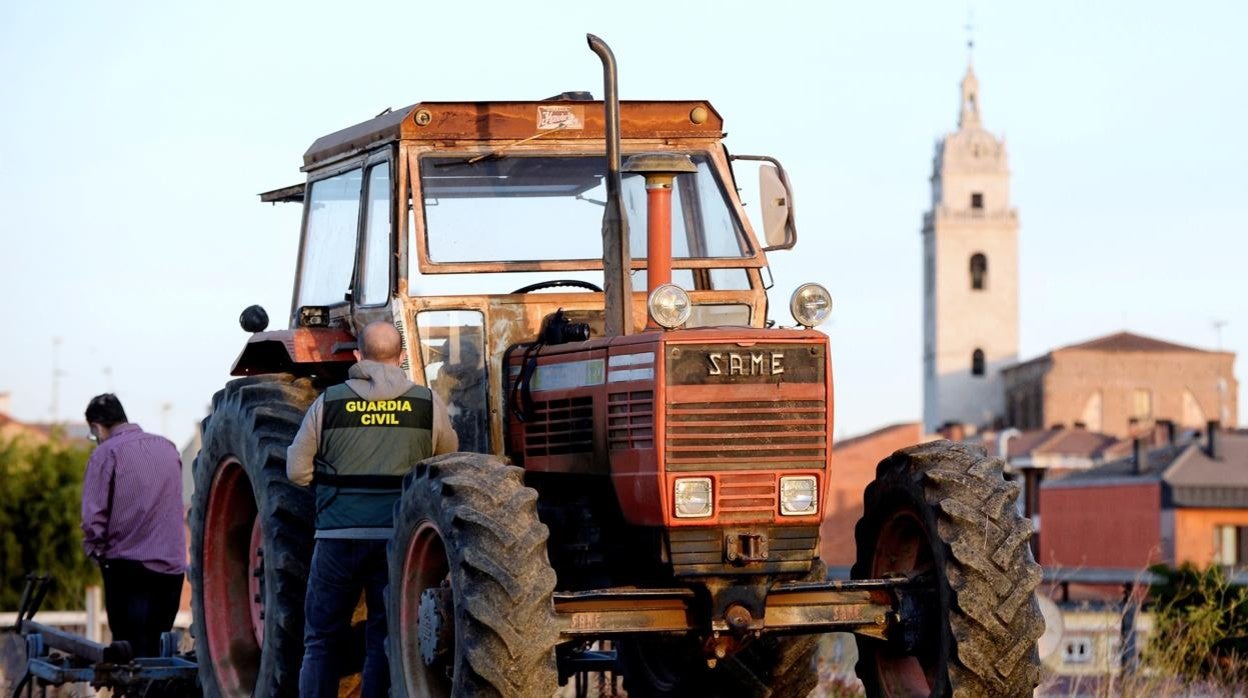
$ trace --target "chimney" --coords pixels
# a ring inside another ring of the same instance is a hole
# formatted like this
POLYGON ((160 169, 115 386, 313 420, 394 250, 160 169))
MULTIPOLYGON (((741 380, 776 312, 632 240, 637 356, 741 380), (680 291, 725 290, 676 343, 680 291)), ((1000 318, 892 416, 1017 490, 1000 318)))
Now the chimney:
POLYGON ((1165 420, 1159 420, 1155 423, 1164 430, 1166 440, 1165 444, 1174 445, 1177 437, 1176 430, 1176 423, 1172 420, 1167 419, 1165 420))
POLYGON ((1205 451, 1206 455, 1212 459, 1221 459, 1219 438, 1220 422, 1215 420, 1207 422, 1207 435, 1205 451))
POLYGON ((5 390, 4 392, 0 392, 0 415, 9 415, 11 412, 11 394, 5 390))
POLYGON ((1135 437, 1132 442, 1132 452, 1133 474, 1142 474, 1145 465, 1143 459, 1147 457, 1148 449, 1144 439, 1140 437, 1135 437))

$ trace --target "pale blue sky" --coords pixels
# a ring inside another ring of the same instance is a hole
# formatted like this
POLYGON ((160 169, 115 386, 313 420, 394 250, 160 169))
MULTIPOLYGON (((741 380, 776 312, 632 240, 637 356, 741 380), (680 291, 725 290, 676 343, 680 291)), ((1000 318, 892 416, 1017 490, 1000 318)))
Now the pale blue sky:
MULTIPOLYGON (((89 396, 113 387, 136 422, 161 431, 161 403, 171 403, 167 435, 182 443, 246 339, 236 320, 244 305, 260 302, 280 324, 289 309, 299 211, 259 204, 255 193, 300 181, 300 157, 313 138, 418 100, 535 99, 578 88, 601 93, 600 65, 583 40, 587 30, 606 38, 618 57, 623 98, 709 98, 724 116, 732 151, 776 155, 789 169, 798 208, 799 248, 772 256, 780 307, 793 287, 810 279, 827 285, 836 299, 832 335, 839 436, 921 416, 920 219, 926 208, 933 142, 955 125, 965 50, 966 2, 854 3, 630 2, 592 8, 560 3, 43 3, 15 0, 0 4, 0 292, 10 300, 0 364, 0 391, 10 390, 17 417, 42 420, 50 415, 53 338, 62 336, 60 416, 78 419, 89 396)), ((1222 346, 1248 356, 1248 3, 1066 2, 974 3, 975 57, 986 127, 1007 137, 1021 222, 1021 335, 1024 359, 1058 346, 1124 329, 1209 348, 1217 343, 1212 321, 1226 319, 1222 346)))

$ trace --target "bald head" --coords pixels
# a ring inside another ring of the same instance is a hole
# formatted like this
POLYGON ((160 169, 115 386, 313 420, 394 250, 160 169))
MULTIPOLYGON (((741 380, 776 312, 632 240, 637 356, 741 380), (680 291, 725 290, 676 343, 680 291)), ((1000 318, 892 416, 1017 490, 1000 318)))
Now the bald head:
POLYGON ((397 365, 401 364, 402 346, 400 335, 394 326, 387 322, 380 321, 367 324, 360 335, 359 351, 361 360, 368 360, 386 364, 397 365))

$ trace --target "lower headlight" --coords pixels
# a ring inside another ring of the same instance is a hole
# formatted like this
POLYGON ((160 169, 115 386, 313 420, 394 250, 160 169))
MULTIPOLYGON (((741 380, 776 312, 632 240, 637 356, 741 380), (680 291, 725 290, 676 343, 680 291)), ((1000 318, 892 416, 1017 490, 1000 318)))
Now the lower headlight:
POLYGON ((793 477, 781 477, 780 482, 780 504, 781 514, 793 516, 798 515, 814 515, 817 511, 818 505, 817 482, 815 476, 797 476, 793 477))
POLYGON ((648 311, 655 322, 666 329, 673 329, 684 325, 688 320, 693 309, 687 291, 673 284, 664 284, 657 287, 650 295, 647 302, 648 311))
POLYGON ((794 292, 790 302, 790 310, 795 320, 801 325, 808 328, 816 327, 826 321, 832 309, 832 300, 828 291, 820 285, 815 283, 808 283, 801 286, 794 292))
POLYGON ((692 518, 707 517, 711 515, 713 510, 712 487, 712 482, 710 478, 680 478, 675 481, 675 493, 674 500, 675 516, 681 518, 692 518))

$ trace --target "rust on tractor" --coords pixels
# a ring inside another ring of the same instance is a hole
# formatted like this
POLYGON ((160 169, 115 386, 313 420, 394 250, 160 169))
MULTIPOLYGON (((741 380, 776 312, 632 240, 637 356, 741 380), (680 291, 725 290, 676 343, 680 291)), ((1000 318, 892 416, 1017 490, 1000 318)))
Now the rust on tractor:
MULTIPOLYGON (((794 325, 778 327, 767 253, 792 248, 796 239, 791 185, 779 162, 768 156, 728 155, 722 117, 708 101, 618 101, 614 55, 592 34, 587 41, 603 64, 605 100, 569 92, 545 101, 419 102, 319 138, 302 157, 308 181, 261 194, 264 202, 302 202, 305 215, 288 330, 254 332, 232 370, 235 375, 282 374, 239 382, 254 395, 286 396, 272 414, 291 414, 295 382, 310 391, 340 380, 354 360, 355 332, 373 321, 392 322, 400 331, 410 378, 441 396, 463 451, 422 461, 409 476, 396 508, 390 590, 393 685, 398 695, 551 695, 556 680, 619 665, 642 694, 714 693, 707 668, 733 657, 761 685, 797 694, 814 684, 814 666, 766 662, 813 655, 815 634, 841 630, 861 637, 863 680, 872 695, 901 677, 917 694, 976 684, 953 650, 955 638, 1013 673, 1006 693, 1024 695, 1035 673, 1026 652, 1001 650, 978 631, 959 602, 1017 589, 995 604, 1018 612, 1009 629, 1023 649, 1039 623, 1026 597, 1039 579, 1000 469, 946 443, 924 447, 911 465, 899 451, 868 488, 854 580, 829 581, 819 555, 819 530, 833 477, 834 385, 829 336, 815 329, 828 318, 832 297, 818 283, 801 285, 788 304, 794 325), (963 568, 981 552, 950 548, 947 540, 979 540, 935 523, 945 501, 980 502, 1002 502, 999 529, 1019 547, 1009 569, 1032 570, 1022 580, 975 586, 963 568), (517 618, 527 625, 505 658, 480 639, 485 625, 517 618), (751 222, 742 200, 745 167, 756 167, 760 221, 751 222), (505 665, 525 689, 454 668, 505 665), (620 644, 618 658, 592 647, 604 638, 620 644), (744 651, 764 637, 775 651, 744 651)), ((199 590, 215 686, 274 686, 290 657, 270 657, 274 626, 260 619, 292 612, 289 574, 307 561, 254 549, 272 542, 240 475, 209 502, 204 568, 199 590), (285 597, 246 575, 285 573, 285 597), (224 546, 222 532, 245 545, 224 546)), ((239 323, 251 333, 265 313, 249 309, 239 323)))
POLYGON ((356 361, 352 352, 356 344, 354 335, 342 328, 304 328, 287 330, 260 332, 252 335, 231 369, 231 375, 240 376, 269 373, 299 365, 323 369, 333 366, 344 367, 356 361))
MULTIPOLYGON (((911 583, 903 578, 884 582, 858 582, 836 581, 795 584, 777 584, 770 589, 763 614, 754 617, 744 605, 734 603, 726 609, 724 621, 716 626, 724 632, 854 632, 884 639, 893 620, 890 615, 897 604, 897 594, 904 594, 911 583)), ((555 592, 554 605, 563 637, 569 641, 585 637, 608 637, 650 632, 693 632, 699 629, 696 595, 686 588, 668 589, 612 589, 583 592, 555 592)))
MULTIPOLYGON (((372 146, 396 140, 441 142, 447 149, 464 145, 477 146, 495 141, 525 140, 525 144, 548 145, 550 141, 587 140, 600 147, 605 134, 602 101, 564 101, 420 103, 399 109, 367 122, 324 136, 313 143, 304 156, 304 170, 310 170, 372 146)), ((620 106, 620 125, 623 139, 692 139, 722 139, 723 120, 708 101, 621 101, 620 106)))

